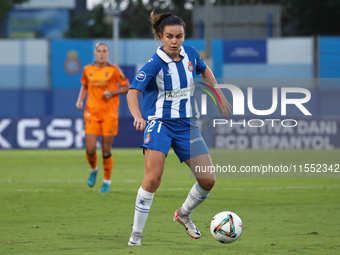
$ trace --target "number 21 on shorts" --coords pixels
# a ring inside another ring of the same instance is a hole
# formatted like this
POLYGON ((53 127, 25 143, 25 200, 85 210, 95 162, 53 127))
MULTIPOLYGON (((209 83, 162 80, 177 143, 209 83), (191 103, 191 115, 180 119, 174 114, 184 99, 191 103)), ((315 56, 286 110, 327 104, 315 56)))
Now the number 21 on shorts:
POLYGON ((155 127, 156 123, 158 123, 157 133, 160 133, 162 124, 164 122, 152 120, 149 124, 147 129, 147 133, 149 133, 153 131, 155 127))

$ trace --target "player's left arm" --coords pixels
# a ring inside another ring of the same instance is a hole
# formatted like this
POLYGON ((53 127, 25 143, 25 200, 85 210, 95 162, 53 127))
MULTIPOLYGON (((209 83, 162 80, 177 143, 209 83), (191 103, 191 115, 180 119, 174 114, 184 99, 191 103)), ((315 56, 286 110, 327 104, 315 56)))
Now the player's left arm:
POLYGON ((128 80, 124 85, 125 86, 121 86, 116 90, 110 90, 110 91, 108 90, 103 93, 103 94, 106 98, 110 98, 115 95, 125 94, 129 91, 130 87, 130 84, 128 80))
MULTIPOLYGON (((218 99, 218 106, 219 110, 223 115, 226 119, 228 116, 228 114, 231 115, 232 106, 229 103, 225 97, 223 93, 220 88, 215 88, 215 89, 217 93, 221 100, 222 103, 222 105, 218 99)), ((211 86, 214 87, 215 87, 215 84, 217 84, 216 77, 215 79, 214 75, 211 70, 207 65, 206 68, 201 74, 201 75, 206 83, 211 86)))
POLYGON ((115 71, 116 69, 115 75, 112 76, 113 82, 117 82, 120 85, 118 89, 114 90, 106 91, 102 94, 107 98, 109 98, 116 95, 125 94, 129 91, 130 87, 130 85, 129 81, 118 66, 115 66, 115 71))

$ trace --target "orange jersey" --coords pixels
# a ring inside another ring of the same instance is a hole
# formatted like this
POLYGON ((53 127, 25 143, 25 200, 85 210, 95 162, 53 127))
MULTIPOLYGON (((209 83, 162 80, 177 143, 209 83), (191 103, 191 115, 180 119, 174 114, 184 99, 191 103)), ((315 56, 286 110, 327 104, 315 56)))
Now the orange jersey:
POLYGON ((103 94, 106 90, 110 91, 119 89, 118 82, 120 86, 125 86, 128 80, 122 72, 119 67, 111 64, 107 64, 107 66, 100 68, 97 67, 93 64, 89 64, 84 67, 83 74, 81 80, 81 82, 85 87, 88 91, 86 105, 84 115, 87 119, 91 119, 101 121, 109 118, 114 119, 118 119, 119 96, 115 95, 108 99, 103 94))

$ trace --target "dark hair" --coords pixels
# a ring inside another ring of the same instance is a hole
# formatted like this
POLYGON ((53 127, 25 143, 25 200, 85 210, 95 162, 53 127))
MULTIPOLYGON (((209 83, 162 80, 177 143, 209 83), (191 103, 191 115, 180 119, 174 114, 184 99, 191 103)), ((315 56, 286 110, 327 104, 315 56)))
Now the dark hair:
POLYGON ((160 39, 160 35, 164 33, 164 27, 170 25, 179 25, 183 27, 185 32, 185 30, 186 26, 184 22, 180 17, 172 15, 171 13, 157 14, 156 15, 154 11, 152 11, 149 18, 152 31, 156 40, 160 39))

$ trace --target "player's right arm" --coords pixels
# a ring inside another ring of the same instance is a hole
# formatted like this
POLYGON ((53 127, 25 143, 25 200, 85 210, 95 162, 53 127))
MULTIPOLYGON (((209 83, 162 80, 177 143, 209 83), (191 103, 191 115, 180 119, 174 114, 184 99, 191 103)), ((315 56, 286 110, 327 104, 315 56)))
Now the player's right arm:
POLYGON ((141 92, 145 92, 145 90, 149 83, 155 76, 156 71, 155 69, 157 68, 152 61, 153 61, 152 57, 142 68, 136 76, 132 82, 130 89, 127 95, 127 101, 129 109, 131 113, 134 118, 134 128, 135 126, 136 130, 140 130, 142 131, 144 130, 146 126, 146 122, 142 115, 140 111, 138 100, 138 96, 141 92))
POLYGON ((146 126, 146 122, 143 118, 139 108, 138 97, 138 96, 141 92, 140 90, 134 89, 130 89, 127 95, 127 101, 129 109, 131 113, 134 118, 134 124, 133 124, 136 129, 136 130, 140 130, 142 131, 144 130, 146 126))
POLYGON ((78 98, 76 104, 76 106, 78 109, 82 109, 83 107, 83 101, 86 96, 88 92, 87 86, 86 88, 85 85, 83 85, 80 90, 78 98))
POLYGON ((76 106, 78 109, 82 109, 83 107, 83 101, 86 96, 88 92, 88 79, 86 73, 86 71, 89 66, 90 65, 86 66, 85 67, 83 70, 82 76, 80 81, 83 85, 80 90, 76 104, 76 106))

